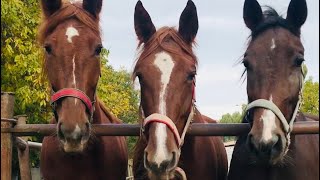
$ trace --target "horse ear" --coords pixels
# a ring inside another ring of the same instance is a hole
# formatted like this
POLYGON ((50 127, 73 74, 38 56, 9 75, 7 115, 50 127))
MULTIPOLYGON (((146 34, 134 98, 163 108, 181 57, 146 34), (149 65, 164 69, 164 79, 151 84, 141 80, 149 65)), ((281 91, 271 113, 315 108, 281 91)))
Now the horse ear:
POLYGON ((287 15, 286 19, 289 23, 290 24, 294 26, 295 28, 300 29, 301 27, 305 22, 306 21, 308 12, 307 11, 307 5, 305 0, 291 0, 287 11, 287 15))
POLYGON ((102 0, 83 0, 83 9, 84 9, 94 16, 94 17, 98 17, 99 13, 101 12, 102 6, 102 0))
POLYGON ((43 12, 45 16, 46 17, 48 18, 49 17, 53 14, 58 10, 61 8, 62 4, 61 0, 41 0, 41 7, 43 12))
POLYGON ((246 25, 252 32, 258 24, 263 20, 263 15, 261 7, 259 3, 255 0, 245 0, 245 1, 243 9, 243 18, 246 25))
POLYGON ((156 29, 152 21, 150 16, 143 6, 142 2, 139 0, 136 4, 135 8, 134 17, 134 25, 136 34, 140 42, 142 42, 146 43, 156 31, 156 29))
POLYGON ((198 24, 198 19, 196 7, 192 0, 188 0, 187 4, 180 17, 179 24, 179 33, 182 37, 188 44, 193 42, 198 30, 199 25, 198 24))

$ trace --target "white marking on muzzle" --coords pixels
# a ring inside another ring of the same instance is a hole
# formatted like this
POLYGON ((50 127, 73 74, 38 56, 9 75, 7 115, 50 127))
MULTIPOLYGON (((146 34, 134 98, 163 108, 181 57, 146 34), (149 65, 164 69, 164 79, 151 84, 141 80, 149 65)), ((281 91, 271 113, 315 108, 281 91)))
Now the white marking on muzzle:
POLYGON ((270 50, 271 48, 271 51, 275 50, 273 49, 276 48, 276 46, 274 38, 272 38, 270 50))
POLYGON ((77 124, 74 130, 71 135, 73 138, 74 139, 78 139, 76 138, 80 135, 81 131, 80 127, 77 125, 79 124, 77 124))
POLYGON ((77 36, 79 36, 79 33, 77 29, 72 26, 71 26, 67 28, 66 33, 67 39, 69 43, 72 43, 72 37, 77 36))
MULTIPOLYGON (((273 133, 276 128, 276 115, 270 110, 263 110, 262 116, 261 117, 262 122, 263 120, 263 125, 262 138, 261 140, 265 142, 271 141, 273 133)), ((272 96, 271 94, 269 99, 272 103, 272 96)))
MULTIPOLYGON (((164 52, 160 52, 155 55, 156 59, 155 58, 154 65, 160 70, 161 76, 161 87, 159 101, 159 113, 165 115, 166 115, 166 90, 167 86, 169 83, 172 71, 174 67, 174 63, 171 57, 168 53, 164 52)), ((168 153, 166 145, 167 133, 166 126, 165 124, 157 123, 155 128, 156 146, 157 144, 156 152, 154 157, 154 161, 160 166, 160 165, 164 160, 168 160, 169 157, 170 159, 170 154, 168 153)))

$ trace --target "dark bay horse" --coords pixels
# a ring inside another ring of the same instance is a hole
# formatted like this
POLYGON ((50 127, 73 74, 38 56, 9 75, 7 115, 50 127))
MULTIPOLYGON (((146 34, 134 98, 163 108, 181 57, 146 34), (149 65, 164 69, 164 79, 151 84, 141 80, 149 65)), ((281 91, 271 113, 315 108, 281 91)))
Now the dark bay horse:
POLYGON ((293 122, 313 121, 320 118, 311 119, 313 116, 308 116, 298 112, 301 101, 301 96, 305 74, 302 67, 304 60, 304 48, 300 39, 300 30, 307 17, 307 6, 305 0, 291 0, 288 9, 286 18, 282 18, 275 10, 270 7, 263 12, 257 0, 245 0, 243 12, 243 17, 246 25, 251 31, 251 39, 244 55, 243 61, 247 74, 247 82, 248 106, 243 122, 247 122, 251 124, 251 130, 248 135, 240 136, 237 141, 234 150, 228 177, 229 180, 282 180, 286 179, 295 180, 314 180, 319 179, 319 135, 292 135, 291 133, 293 122))
POLYGON ((54 109, 54 117, 51 123, 56 123, 57 127, 55 135, 44 138, 41 153, 41 171, 42 175, 45 180, 92 180, 111 179, 116 180, 125 179, 127 167, 127 149, 125 137, 96 137, 90 128, 91 124, 112 123, 118 124, 121 121, 115 117, 103 106, 102 102, 97 99, 96 90, 100 74, 100 53, 102 46, 99 25, 99 16, 102 5, 102 0, 83 0, 83 2, 71 3, 58 0, 42 0, 41 5, 44 17, 39 34, 39 39, 45 50, 44 66, 44 70, 49 80, 53 93, 51 97, 51 102, 54 109))
POLYGON ((141 89, 141 105, 140 109, 141 121, 141 135, 136 145, 134 154, 133 167, 134 175, 135 179, 168 179, 209 180, 215 179, 222 180, 226 179, 227 171, 227 155, 221 137, 196 137, 184 136, 191 122, 208 123, 208 117, 202 116, 195 106, 195 98, 194 94, 195 84, 195 77, 197 69, 197 59, 192 49, 198 29, 198 20, 196 8, 193 2, 189 0, 180 17, 179 28, 178 32, 174 27, 163 27, 156 31, 155 27, 148 13, 139 0, 136 4, 134 18, 135 31, 137 35, 141 49, 141 53, 136 63, 133 74, 133 78, 138 77, 141 89))

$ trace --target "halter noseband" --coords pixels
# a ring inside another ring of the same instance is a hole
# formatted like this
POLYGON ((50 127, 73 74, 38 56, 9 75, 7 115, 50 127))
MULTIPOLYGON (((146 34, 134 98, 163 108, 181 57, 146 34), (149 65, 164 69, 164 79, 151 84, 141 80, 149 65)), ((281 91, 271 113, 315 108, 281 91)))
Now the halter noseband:
POLYGON ((179 149, 180 150, 184 142, 185 135, 191 123, 192 123, 195 112, 195 106, 194 104, 196 100, 195 99, 195 80, 193 80, 192 89, 192 98, 190 108, 190 112, 187 120, 181 135, 180 137, 179 132, 175 124, 170 118, 165 115, 157 113, 154 113, 145 118, 142 124, 141 129, 141 134, 144 134, 145 132, 145 127, 149 124, 153 122, 156 123, 160 123, 164 124, 173 132, 177 145, 179 149))
POLYGON ((53 108, 54 113, 56 121, 58 121, 58 116, 56 111, 57 101, 62 98, 67 97, 71 97, 79 99, 85 104, 87 110, 89 111, 90 115, 90 120, 88 121, 92 122, 93 118, 93 114, 95 109, 94 105, 95 101, 95 93, 94 95, 94 99, 92 102, 90 99, 84 92, 78 89, 74 88, 64 88, 56 92, 52 91, 54 92, 52 96, 51 97, 51 101, 50 101, 53 108))
POLYGON ((290 134, 293 128, 293 124, 298 113, 300 106, 302 102, 302 94, 304 79, 306 75, 306 73, 302 67, 301 77, 299 83, 300 83, 299 98, 295 108, 292 116, 289 122, 288 124, 288 122, 283 114, 279 108, 272 102, 268 100, 264 99, 258 99, 248 104, 245 110, 245 114, 247 114, 247 113, 250 109, 258 107, 268 109, 272 111, 279 119, 283 126, 284 130, 286 133, 287 142, 287 146, 289 146, 290 140, 290 134))

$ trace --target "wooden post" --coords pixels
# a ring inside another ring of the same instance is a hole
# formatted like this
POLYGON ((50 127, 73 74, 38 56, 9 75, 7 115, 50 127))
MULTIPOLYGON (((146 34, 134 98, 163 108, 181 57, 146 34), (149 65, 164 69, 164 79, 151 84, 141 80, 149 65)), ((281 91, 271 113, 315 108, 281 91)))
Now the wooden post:
MULTIPOLYGON (((1 133, 1 180, 11 180, 12 178, 12 134, 10 133, 1 133)), ((13 118, 14 98, 14 93, 6 92, 1 92, 1 118, 13 118)), ((8 121, 9 122, 1 121, 1 128, 8 128, 12 127, 12 122, 8 121)))
MULTIPOLYGON (((21 137, 21 140, 26 144, 25 148, 21 148, 18 146, 17 145, 19 163, 20 173, 21 180, 31 180, 31 172, 29 156, 29 147, 27 143, 28 139, 28 137, 21 137)), ((17 120, 17 125, 24 125, 26 124, 27 116, 25 115, 18 115, 20 116, 16 116, 17 120)))

